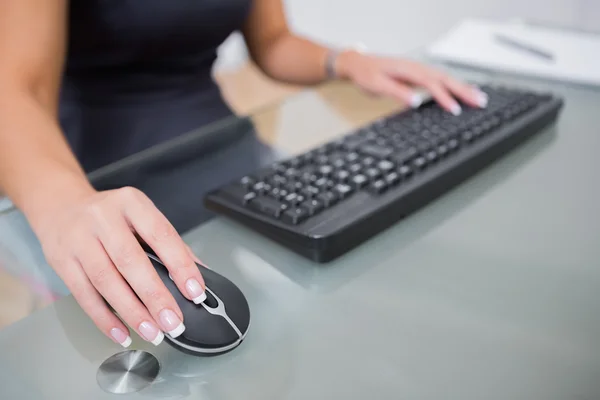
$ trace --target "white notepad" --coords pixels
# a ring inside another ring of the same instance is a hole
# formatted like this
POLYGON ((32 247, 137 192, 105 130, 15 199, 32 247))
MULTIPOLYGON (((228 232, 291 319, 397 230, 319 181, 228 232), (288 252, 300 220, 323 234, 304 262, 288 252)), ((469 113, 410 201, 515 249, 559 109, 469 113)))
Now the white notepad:
POLYGON ((428 54, 436 59, 493 70, 497 70, 549 79, 565 81, 588 85, 600 86, 600 35, 590 33, 570 31, 529 25, 516 22, 508 22, 502 23, 483 20, 466 20, 454 28, 428 48, 428 54), (495 39, 498 34, 504 35, 552 53, 555 59, 551 62, 502 44, 495 39))

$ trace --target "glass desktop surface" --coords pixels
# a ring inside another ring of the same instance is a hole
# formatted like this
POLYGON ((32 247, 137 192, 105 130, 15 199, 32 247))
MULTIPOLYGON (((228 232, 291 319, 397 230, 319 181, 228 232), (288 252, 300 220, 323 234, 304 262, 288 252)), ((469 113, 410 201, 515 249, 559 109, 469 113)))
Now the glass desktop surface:
MULTIPOLYGON (((101 188, 133 183, 147 192, 177 223, 187 243, 212 268, 235 282, 246 295, 252 312, 249 334, 241 346, 224 356, 205 358, 186 355, 164 343, 156 347, 135 337, 131 349, 145 350, 157 358, 161 367, 157 380, 138 393, 115 396, 101 390, 95 374, 104 360, 123 350, 102 335, 69 295, 0 331, 0 397, 26 399, 195 399, 218 400, 243 399, 383 399, 590 400, 599 398, 600 350, 600 189, 598 183, 600 136, 600 92, 593 89, 500 76, 478 71, 454 70, 457 74, 479 81, 503 82, 558 93, 566 102, 557 123, 444 196, 334 262, 323 265, 313 263, 224 217, 212 218, 201 209, 201 192, 218 183, 200 172, 209 160, 217 166, 233 154, 249 154, 245 166, 260 165, 306 150, 398 108, 393 102, 366 96, 345 84, 336 83, 306 91, 244 117, 225 120, 96 172, 90 177, 101 188), (167 193, 161 189, 168 181, 175 187, 167 193)), ((2 213, 0 223, 17 229, 21 233, 0 237, 6 260, 35 272, 50 284, 55 284, 21 215, 15 209, 2 213)))

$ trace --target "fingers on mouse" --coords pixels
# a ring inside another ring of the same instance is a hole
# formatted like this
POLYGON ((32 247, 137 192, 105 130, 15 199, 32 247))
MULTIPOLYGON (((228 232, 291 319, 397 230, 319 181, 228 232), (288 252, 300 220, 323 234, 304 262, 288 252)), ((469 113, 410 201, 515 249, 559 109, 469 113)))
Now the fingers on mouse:
POLYGON ((226 353, 238 347, 244 340, 248 331, 250 323, 250 311, 248 301, 240 289, 227 278, 200 264, 196 264, 204 279, 206 287, 204 298, 198 302, 188 300, 178 289, 165 265, 154 255, 149 253, 148 256, 163 282, 175 299, 183 314, 186 327, 185 331, 176 337, 166 336, 166 340, 170 345, 183 352, 199 356, 211 356, 226 353))

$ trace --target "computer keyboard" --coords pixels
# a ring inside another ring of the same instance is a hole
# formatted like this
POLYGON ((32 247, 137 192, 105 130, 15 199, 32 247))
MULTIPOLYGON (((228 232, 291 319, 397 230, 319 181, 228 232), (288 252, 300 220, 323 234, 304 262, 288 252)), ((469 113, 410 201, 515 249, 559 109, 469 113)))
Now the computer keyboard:
POLYGON ((513 88, 482 86, 482 90, 488 94, 490 100, 484 110, 463 105, 462 115, 453 116, 431 100, 418 109, 398 112, 380 119, 310 151, 276 163, 259 171, 248 171, 248 175, 209 193, 204 200, 207 208, 237 221, 293 251, 317 262, 328 262, 354 248, 446 192, 511 150, 555 120, 563 104, 559 97, 513 88))

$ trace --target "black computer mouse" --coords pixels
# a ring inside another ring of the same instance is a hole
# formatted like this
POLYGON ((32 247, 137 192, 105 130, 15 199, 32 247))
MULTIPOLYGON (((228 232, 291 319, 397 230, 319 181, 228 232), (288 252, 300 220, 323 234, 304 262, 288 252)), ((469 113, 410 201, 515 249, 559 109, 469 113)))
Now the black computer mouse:
POLYGON ((162 280, 177 302, 183 314, 185 327, 185 331, 175 339, 165 334, 165 338, 169 344, 185 353, 194 355, 211 356, 223 354, 234 349, 242 343, 248 330, 250 322, 250 311, 248 303, 242 291, 231 281, 215 272, 201 265, 197 264, 204 279, 206 288, 206 300, 200 304, 196 304, 184 297, 170 277, 167 269, 157 256, 149 252, 146 252, 162 280))

